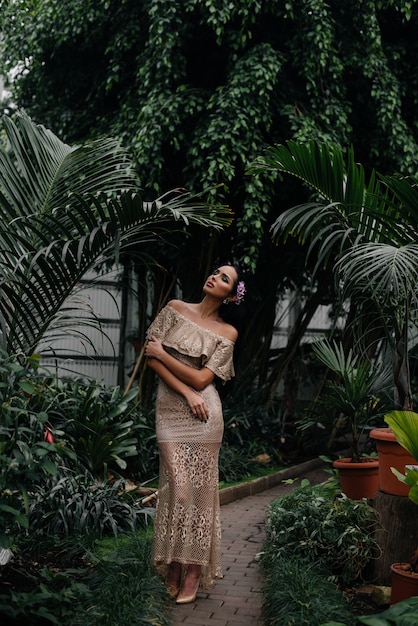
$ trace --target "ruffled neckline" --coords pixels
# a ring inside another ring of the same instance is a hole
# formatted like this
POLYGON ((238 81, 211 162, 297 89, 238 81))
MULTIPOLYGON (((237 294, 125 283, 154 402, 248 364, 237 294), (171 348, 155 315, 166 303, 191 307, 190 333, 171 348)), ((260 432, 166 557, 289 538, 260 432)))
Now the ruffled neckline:
POLYGON ((195 322, 183 314, 178 311, 170 305, 166 306, 172 311, 179 317, 188 322, 194 326, 212 335, 233 345, 236 343, 220 334, 195 322))

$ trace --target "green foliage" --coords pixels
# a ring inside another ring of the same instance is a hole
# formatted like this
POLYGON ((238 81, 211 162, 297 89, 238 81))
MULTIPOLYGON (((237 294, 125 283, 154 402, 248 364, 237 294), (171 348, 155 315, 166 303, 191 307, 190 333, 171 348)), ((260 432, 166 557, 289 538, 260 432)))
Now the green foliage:
POLYGON ((62 438, 75 453, 79 464, 94 474, 103 474, 106 468, 114 471, 127 468, 126 458, 137 454, 137 436, 145 425, 139 421, 139 411, 136 405, 137 390, 132 390, 125 396, 118 387, 108 388, 97 380, 86 384, 75 382, 61 382, 58 387, 50 390, 51 397, 49 419, 57 438, 62 438))
POLYGON ((296 235, 307 247, 307 256, 315 257, 314 278, 325 268, 334 270, 335 292, 338 296, 341 310, 349 303, 350 331, 363 352, 376 354, 383 339, 383 353, 390 352, 393 369, 395 408, 411 410, 412 402, 408 356, 411 329, 415 329, 417 298, 415 286, 417 281, 416 256, 417 191, 415 177, 383 176, 371 172, 367 185, 364 167, 355 162, 352 149, 345 158, 341 149, 316 142, 303 145, 290 142, 269 150, 265 158, 254 164, 254 170, 283 172, 303 180, 320 200, 316 202, 294 206, 280 215, 272 227, 273 236, 279 240, 296 235))
POLYGON ((357 617, 359 623, 368 626, 415 626, 418 619, 418 597, 411 597, 395 604, 385 611, 382 612, 377 615, 367 615, 357 617))
MULTIPOLYGON (((191 286, 190 261, 202 277, 217 257, 236 256, 255 276, 246 342, 246 362, 258 370, 262 384, 268 380, 272 394, 289 370, 299 339, 296 331, 276 368, 272 369, 268 349, 277 301, 286 286, 302 288, 306 299, 306 322, 318 300, 335 297, 330 273, 308 294, 305 288, 309 275, 300 248, 290 241, 284 246, 272 247, 268 227, 287 206, 306 201, 305 189, 284 181, 277 170, 264 171, 254 176, 246 175, 248 165, 268 147, 291 139, 304 144, 314 139, 341 147, 353 145, 366 170, 416 172, 417 163, 417 130, 418 80, 415 72, 417 8, 410 0, 331 2, 320 0, 219 1, 213 0, 182 2, 178 0, 95 0, 84 4, 74 0, 32 0, 2 3, 1 73, 10 76, 12 100, 69 142, 84 142, 110 133, 131 148, 146 198, 180 185, 192 190, 210 187, 210 196, 229 206, 236 218, 230 229, 207 236, 199 230, 189 229, 193 236, 176 240, 181 252, 176 256, 158 247, 158 262, 181 287, 186 298, 199 297, 196 286, 191 286)), ((166 296, 170 286, 156 279, 156 308, 166 296)), ((315 223, 317 210, 313 206, 310 217, 315 223)), ((148 301, 142 291, 138 300, 148 301)))
MULTIPOLYGON (((312 350, 322 363, 324 363, 335 376, 336 380, 327 380, 317 403, 321 409, 330 412, 336 420, 341 416, 345 417, 348 421, 350 433, 350 443, 353 459, 358 462, 360 458, 359 445, 359 438, 363 428, 374 418, 384 415, 385 404, 382 398, 392 382, 390 368, 385 369, 379 364, 374 364, 350 350, 345 354, 343 346, 335 342, 323 341, 312 343, 312 350)), ((303 428, 310 426, 313 420, 309 418, 303 421, 303 428)), ((313 419, 317 421, 318 417, 314 415, 313 419)))
POLYGON ((219 458, 219 474, 220 480, 229 483, 237 482, 251 475, 256 474, 259 467, 259 465, 249 457, 248 453, 241 447, 224 444, 221 446, 219 458))
POLYGON ((71 452, 61 445, 50 444, 44 441, 44 434, 48 419, 48 414, 42 400, 43 389, 42 385, 43 375, 38 371, 39 363, 36 357, 29 358, 10 356, 1 350, 0 357, 0 410, 1 414, 0 437, 0 545, 5 548, 11 544, 13 535, 28 527, 29 492, 37 485, 43 485, 50 475, 55 475, 57 466, 62 460, 63 455, 71 456, 71 452))
POLYGON ((418 461, 418 413, 411 411, 392 411, 384 416, 384 420, 392 430, 398 442, 418 461))
POLYGON ((268 570, 271 563, 280 558, 303 560, 307 563, 315 563, 325 568, 329 576, 345 585, 349 585, 361 579, 364 568, 376 554, 376 546, 373 536, 373 530, 376 523, 376 514, 366 501, 353 501, 343 496, 337 498, 333 483, 315 487, 304 485, 295 489, 288 495, 282 497, 271 504, 266 527, 266 539, 261 559, 262 566, 268 570))
POLYGON ((287 555, 275 559, 269 567, 265 567, 262 589, 263 593, 263 614, 266 626, 322 626, 331 619, 338 620, 339 624, 353 625, 354 616, 350 610, 347 602, 332 582, 328 581, 326 573, 321 567, 314 563, 308 563, 302 558, 291 558, 287 555))
POLYGON ((0 619, 3 624, 43 626, 47 624, 64 624, 68 626, 86 626, 86 615, 90 625, 99 626, 159 624, 163 626, 170 626, 169 598, 163 581, 151 568, 151 549, 152 533, 148 530, 118 536, 118 540, 107 537, 95 543, 87 554, 82 545, 83 537, 77 543, 78 553, 71 556, 67 545, 41 542, 42 549, 37 553, 36 544, 29 553, 26 545, 26 552, 17 556, 15 565, 8 565, 2 568, 2 593, 0 597, 0 619), (43 565, 48 559, 55 562, 55 567, 43 565))
POLYGON ((182 184, 197 190, 203 182, 222 183, 219 192, 237 212, 237 249, 248 267, 255 268, 266 217, 277 203, 274 176, 259 184, 245 181, 242 170, 266 145, 292 138, 301 142, 316 139, 344 146, 353 143, 366 162, 405 172, 416 171, 416 109, 418 84, 413 71, 417 8, 412 1, 329 3, 319 0, 253 2, 249 0, 239 2, 159 0, 140 3, 129 0, 98 0, 88 3, 34 0, 6 3, 3 10, 2 73, 15 76, 10 86, 13 100, 72 142, 110 132, 133 146, 141 177, 149 189, 158 191, 182 184))
POLYGON ((58 573, 47 567, 40 571, 38 582, 33 575, 28 575, 22 572, 19 581, 22 587, 33 587, 32 591, 17 591, 11 590, 9 595, 4 593, 0 595, 0 615, 4 625, 24 626, 29 623, 33 626, 48 624, 59 626, 64 623, 70 626, 81 621, 85 615, 84 606, 91 597, 91 592, 86 584, 75 579, 73 572, 62 571, 58 573))
POLYGON ((85 382, 65 380, 55 380, 49 386, 45 386, 43 393, 48 402, 48 423, 56 441, 64 443, 76 455, 76 463, 68 464, 69 468, 76 472, 87 470, 95 475, 105 475, 107 471, 117 474, 127 475, 139 481, 148 480, 158 472, 158 462, 154 418, 155 407, 145 408, 138 401, 138 388, 133 389, 126 393, 118 387, 109 387, 98 381, 85 382))
MULTIPOLYGON (((137 390, 123 395, 119 388, 109 389, 97 381, 86 384, 58 381, 39 369, 38 359, 34 357, 17 359, 2 352, 3 361, 0 365, 0 402, 2 417, 0 428, 0 545, 5 548, 11 545, 22 527, 67 536, 75 533, 94 534, 117 533, 146 523, 149 509, 143 509, 133 494, 125 492, 125 481, 121 479, 113 483, 98 481, 98 474, 107 477, 108 471, 126 470, 126 459, 146 450, 154 436, 151 425, 146 423, 135 402, 137 390), (49 443, 43 439, 47 429, 55 442, 49 443)), ((143 471, 151 470, 143 465, 143 471)))
MULTIPOLYGON (((95 626, 122 626, 156 624, 163 626, 169 626, 171 622, 169 610, 169 599, 163 580, 151 569, 151 539, 149 535, 137 534, 127 536, 115 545, 113 551, 107 551, 97 562, 93 573, 89 580, 89 586, 93 593, 92 600, 85 608, 89 616, 89 623, 95 626)), ((81 620, 74 622, 74 626, 84 626, 85 622, 81 620)))
POLYGON ((128 531, 134 532, 138 528, 146 524, 151 514, 149 509, 142 507, 140 502, 135 495, 125 490, 125 481, 122 479, 112 482, 107 481, 101 482, 89 473, 74 475, 61 468, 53 479, 46 481, 32 492, 29 510, 29 524, 31 532, 40 531, 45 534, 54 535, 65 537, 83 535, 89 535, 99 537, 109 534, 116 536, 120 533, 128 531))
MULTIPOLYGON (((49 346, 46 334, 52 339, 75 325, 78 329, 82 323, 94 324, 94 318, 74 297, 86 272, 105 262, 118 263, 122 251, 135 243, 138 248, 137 257, 141 258, 140 244, 147 244, 168 231, 166 223, 181 220, 181 227, 192 223, 217 227, 229 223, 229 214, 223 207, 220 212, 224 217, 218 222, 215 207, 200 201, 182 189, 152 202, 144 203, 139 193, 139 182, 130 158, 115 139, 101 139, 84 146, 71 147, 43 127, 36 125, 24 115, 17 115, 16 123, 4 116, 3 123, 8 141, 8 147, 0 150, 0 243, 0 266, 3 296, 0 302, 0 341, 10 352, 21 351, 27 354, 49 346)), ((144 267, 147 251, 144 247, 142 259, 144 267)), ((89 341, 80 330, 81 337, 89 341)))

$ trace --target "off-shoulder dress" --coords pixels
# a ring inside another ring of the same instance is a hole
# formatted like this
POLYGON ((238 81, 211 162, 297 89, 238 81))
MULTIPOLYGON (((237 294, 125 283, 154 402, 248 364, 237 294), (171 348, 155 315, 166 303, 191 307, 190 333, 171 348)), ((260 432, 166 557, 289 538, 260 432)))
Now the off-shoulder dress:
MULTIPOLYGON (((208 422, 202 422, 193 415, 184 397, 173 391, 160 379, 158 386, 156 408, 156 432, 160 457, 160 469, 158 495, 154 525, 154 535, 152 559, 155 568, 165 577, 169 564, 174 561, 184 564, 198 564, 202 565, 201 586, 205 590, 211 587, 215 579, 222 578, 221 553, 221 526, 220 519, 218 458, 224 428, 221 402, 215 384, 211 383, 200 392, 209 408, 208 422)), ((160 340, 167 351, 182 362, 198 369, 206 366, 223 382, 234 376, 233 357, 234 343, 212 331, 197 324, 168 305, 157 316, 147 331, 147 337, 154 335, 160 340)))

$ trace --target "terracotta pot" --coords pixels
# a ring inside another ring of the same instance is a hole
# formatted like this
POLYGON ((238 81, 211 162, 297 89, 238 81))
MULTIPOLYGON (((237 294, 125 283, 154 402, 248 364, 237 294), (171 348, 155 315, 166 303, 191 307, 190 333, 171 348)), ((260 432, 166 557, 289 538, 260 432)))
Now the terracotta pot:
POLYGON ((391 470, 391 466, 395 468, 404 475, 406 465, 412 465, 416 463, 415 459, 411 456, 409 452, 398 443, 395 436, 390 428, 377 428, 370 431, 370 437, 376 440, 376 445, 379 462, 379 487, 381 491, 391 495, 408 496, 410 487, 398 480, 391 470))
POLYGON ((408 571, 411 566, 407 563, 393 563, 391 566, 391 585, 392 583, 391 599, 390 603, 394 604, 410 597, 418 596, 418 573, 408 571))
POLYGON ((379 463, 378 459, 363 458, 360 462, 353 462, 351 458, 336 459, 333 463, 333 467, 338 470, 341 487, 342 492, 351 499, 356 500, 363 498, 373 499, 375 494, 379 489, 379 463))

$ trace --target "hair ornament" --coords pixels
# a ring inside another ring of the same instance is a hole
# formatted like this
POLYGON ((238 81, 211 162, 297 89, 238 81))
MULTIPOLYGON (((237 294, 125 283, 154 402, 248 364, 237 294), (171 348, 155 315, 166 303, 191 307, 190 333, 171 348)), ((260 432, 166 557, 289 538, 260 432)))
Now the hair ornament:
POLYGON ((245 284, 243 280, 240 280, 237 286, 236 294, 237 298, 235 302, 237 306, 238 305, 244 300, 245 292, 246 294, 246 289, 245 284))

